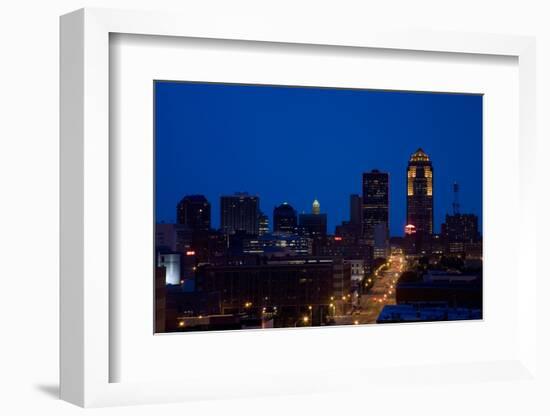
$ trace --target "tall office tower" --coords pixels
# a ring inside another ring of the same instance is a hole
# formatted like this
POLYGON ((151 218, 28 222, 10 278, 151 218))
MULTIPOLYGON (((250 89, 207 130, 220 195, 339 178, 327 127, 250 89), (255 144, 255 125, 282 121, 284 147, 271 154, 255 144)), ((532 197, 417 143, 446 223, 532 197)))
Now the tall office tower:
POLYGON ((206 231, 210 229, 211 221, 211 209, 210 204, 203 195, 187 195, 177 204, 177 223, 185 226, 194 231, 206 231))
POLYGON ((384 229, 389 238, 389 177, 388 173, 384 173, 377 170, 373 170, 370 172, 363 173, 363 184, 362 188, 363 192, 362 211, 362 234, 367 244, 374 245, 375 227, 380 224, 384 224, 384 229))
POLYGON ((386 224, 383 222, 374 226, 373 254, 374 258, 385 258, 389 257, 390 251, 389 237, 388 230, 386 224))
POLYGON ((361 212, 362 208, 361 197, 357 194, 353 194, 351 195, 350 196, 350 223, 355 225, 359 225, 362 223, 361 218, 361 212))
POLYGON ((274 226, 273 229, 274 233, 293 234, 297 232, 297 217, 296 212, 292 206, 286 202, 274 208, 273 217, 274 226))
POLYGON ((312 205, 312 213, 310 214, 303 213, 299 215, 299 229, 301 234, 308 237, 319 237, 326 236, 327 232, 327 215, 320 212, 320 205, 319 200, 315 199, 312 205))
POLYGON ((442 224, 442 229, 441 233, 445 244, 445 250, 447 254, 461 255, 465 255, 467 251, 467 248, 479 242, 480 238, 478 230, 478 217, 474 214, 464 214, 456 213, 452 215, 446 215, 445 223, 442 224))
POLYGON ((415 230, 416 247, 417 253, 427 250, 433 230, 433 167, 429 157, 420 147, 416 152, 411 155, 407 169, 407 225, 413 225, 415 230))
POLYGON ((269 234, 269 219, 267 215, 260 211, 259 213, 258 222, 258 233, 260 236, 264 235, 269 234))
POLYGON ((226 196, 221 196, 220 202, 221 222, 221 229, 226 234, 244 233, 252 235, 258 235, 259 231, 259 197, 250 195, 247 193, 235 193, 237 194, 226 196))

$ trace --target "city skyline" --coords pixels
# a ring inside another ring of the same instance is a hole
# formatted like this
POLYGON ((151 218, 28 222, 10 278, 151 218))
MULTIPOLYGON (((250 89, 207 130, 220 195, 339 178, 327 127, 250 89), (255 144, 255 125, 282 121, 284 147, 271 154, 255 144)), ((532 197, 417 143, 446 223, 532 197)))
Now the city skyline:
POLYGON ((327 217, 329 234, 342 222, 349 220, 349 195, 362 193, 361 174, 376 169, 389 174, 390 235, 402 235, 406 222, 406 185, 405 174, 410 155, 420 146, 430 155, 438 178, 434 182, 434 232, 438 232, 446 213, 452 213, 453 182, 461 183, 460 201, 463 211, 477 215, 482 226, 481 149, 481 97, 468 95, 278 87, 218 84, 156 83, 157 113, 159 117, 156 124, 157 144, 156 221, 175 222, 175 206, 185 194, 204 194, 212 206, 212 228, 220 228, 220 196, 245 191, 260 198, 260 209, 273 222, 272 212, 275 206, 287 201, 300 213, 309 213, 312 200, 317 199, 327 217), (361 105, 380 116, 380 107, 392 106, 394 115, 401 122, 389 124, 388 117, 374 117, 371 111, 366 111, 360 120, 357 105, 361 105), (335 146, 326 142, 327 137, 334 137, 335 127, 343 118, 349 122, 335 146), (273 118, 278 118, 281 126, 287 126, 283 135, 273 136, 282 129, 274 124, 273 118), (279 105, 283 99, 291 100, 292 104, 283 108, 279 105), (266 130, 260 124, 266 121, 274 129, 266 130), (384 127, 390 140, 381 140, 384 127), (331 134, 320 130, 319 125, 325 125, 331 134), (189 157, 190 154, 201 154, 206 158, 189 157), (250 160, 249 170, 243 164, 245 159, 250 160), (305 117, 300 121, 296 119, 299 113, 305 117), (309 129, 314 138, 303 133, 309 129), (297 163, 300 155, 306 161, 297 163), (323 118, 330 110, 332 116, 323 118))
POLYGON ((483 237, 479 227, 482 220, 482 177, 481 96, 317 88, 155 82, 156 197, 155 254, 155 331, 175 332, 258 329, 409 322, 482 319, 483 237))
MULTIPOLYGON (((220 195, 219 227, 211 227, 215 213, 211 215, 211 202, 201 194, 185 195, 176 206, 176 224, 190 223, 182 219, 184 216, 181 208, 184 203, 193 200, 201 207, 200 211, 207 229, 219 230, 224 233, 233 233, 239 229, 252 235, 258 234, 262 218, 269 218, 263 233, 297 232, 302 220, 310 216, 324 218, 325 235, 335 234, 326 228, 327 214, 323 211, 319 200, 315 198, 312 202, 309 210, 298 211, 291 203, 285 201, 274 207, 269 216, 267 211, 261 209, 261 195, 252 195, 247 192, 236 192, 232 195, 220 195), (250 213, 247 217, 256 217, 255 221, 235 228, 235 224, 246 221, 242 218, 231 218, 228 208, 230 202, 245 206, 253 202, 253 206, 244 209, 250 213), (276 217, 281 210, 289 210, 294 222, 288 230, 279 225, 280 220, 276 217), (207 214, 203 213, 203 206, 207 214)), ((415 233, 422 232, 429 236, 435 234, 436 227, 433 223, 433 208, 432 204, 434 173, 430 156, 420 148, 410 155, 407 170, 407 220, 401 236, 405 236, 409 227, 414 226, 415 233), (417 208, 418 198, 429 198, 429 206, 424 206, 424 202, 417 208), (422 212, 427 210, 428 218, 417 218, 417 211, 422 212)), ((373 170, 362 174, 363 195, 350 194, 348 201, 349 216, 334 228, 346 223, 354 223, 354 197, 359 199, 359 210, 358 217, 362 235, 372 244, 374 240, 374 229, 377 224, 387 228, 387 220, 392 207, 388 200, 389 186, 389 173, 373 170)), ((442 231, 449 216, 458 214, 476 217, 476 224, 480 218, 475 214, 462 211, 458 200, 459 184, 455 182, 452 187, 453 191, 453 199, 452 210, 445 213, 444 221, 439 224, 442 231)), ((480 233, 476 225, 476 231, 480 233)))
MULTIPOLYGON (((183 223, 180 219, 180 205, 188 198, 203 198, 208 204, 208 224, 215 224, 214 218, 219 217, 218 227, 212 225, 211 229, 217 229, 226 232, 228 228, 223 225, 225 216, 224 201, 231 199, 251 199, 255 201, 258 223, 253 228, 245 227, 252 235, 258 232, 260 217, 268 218, 268 232, 277 232, 276 225, 275 212, 282 207, 289 206, 295 211, 296 218, 314 213, 323 215, 327 219, 327 213, 323 211, 320 202, 317 198, 313 199, 309 209, 299 210, 286 200, 269 211, 261 208, 261 194, 253 194, 243 191, 239 191, 232 194, 220 195, 219 200, 219 213, 210 215, 212 202, 202 194, 184 195, 176 206, 176 223, 183 223)), ((389 174, 377 169, 362 173, 363 195, 368 195, 369 201, 363 201, 363 196, 351 193, 348 197, 348 217, 343 219, 340 223, 335 225, 333 230, 326 229, 328 234, 333 234, 338 226, 346 222, 353 222, 353 197, 359 197, 361 205, 359 216, 365 218, 370 217, 372 222, 373 210, 380 213, 374 215, 376 223, 385 222, 391 214, 391 206, 387 197, 390 191, 389 174), (384 178, 381 187, 377 186, 367 185, 368 179, 373 177, 378 178, 384 178), (370 211, 370 214, 366 214, 366 210, 370 211)), ((400 230, 400 234, 391 234, 391 236, 401 237, 405 235, 407 226, 418 223, 411 211, 411 201, 413 194, 413 190, 429 187, 429 197, 437 193, 432 189, 433 179, 433 173, 432 162, 425 152, 420 148, 411 154, 407 168, 407 220, 404 227, 400 230), (425 156, 430 168, 430 177, 426 179, 428 186, 420 179, 411 177, 411 166, 415 165, 414 159, 419 153, 425 156)), ((457 198, 459 198, 458 183, 452 183, 453 198, 451 209, 445 212, 443 219, 439 224, 433 222, 433 219, 425 220, 429 223, 427 235, 436 234, 435 229, 440 230, 448 215, 453 214, 460 204, 457 198)), ((373 225, 368 226, 365 221, 361 221, 362 227, 371 228, 366 234, 372 234, 366 239, 373 239, 373 225)), ((431 217, 434 217, 432 204, 430 206, 431 217)), ((478 214, 468 213, 479 218, 478 214)), ((165 220, 157 223, 170 223, 165 220)), ((414 226, 418 230, 418 225, 414 226)))

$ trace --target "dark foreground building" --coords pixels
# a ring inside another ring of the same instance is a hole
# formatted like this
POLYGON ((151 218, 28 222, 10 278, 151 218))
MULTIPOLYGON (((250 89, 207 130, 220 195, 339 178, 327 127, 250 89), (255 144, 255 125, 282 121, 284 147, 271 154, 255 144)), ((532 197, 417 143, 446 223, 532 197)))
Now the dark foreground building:
POLYGON ((480 272, 476 274, 452 273, 440 271, 429 271, 422 275, 412 272, 407 272, 402 275, 396 287, 396 305, 386 305, 377 319, 377 323, 407 322, 440 321, 482 319, 482 276, 480 272))
POLYGON ((276 327, 289 327, 298 326, 303 318, 312 325, 320 325, 326 323, 330 310, 331 296, 334 300, 335 287, 340 291, 349 291, 350 267, 343 264, 342 260, 308 257, 301 259, 271 259, 262 264, 231 266, 217 266, 205 265, 199 268, 197 275, 197 291, 210 296, 219 295, 219 314, 230 315, 244 314, 259 317, 266 313, 273 314, 276 327))
POLYGON ((186 226, 191 230, 201 230, 206 231, 210 229, 211 221, 211 205, 203 195, 187 195, 177 204, 177 223, 186 226))
POLYGON ((296 234, 298 226, 296 210, 292 206, 286 202, 274 208, 273 215, 273 229, 274 233, 285 234, 296 234))
POLYGON ((363 237, 369 245, 374 245, 375 239, 375 229, 380 226, 384 234, 389 237, 388 227, 389 227, 389 174, 375 170, 370 172, 363 173, 363 185, 362 183, 363 197, 362 206, 363 212, 362 221, 363 233, 363 237))

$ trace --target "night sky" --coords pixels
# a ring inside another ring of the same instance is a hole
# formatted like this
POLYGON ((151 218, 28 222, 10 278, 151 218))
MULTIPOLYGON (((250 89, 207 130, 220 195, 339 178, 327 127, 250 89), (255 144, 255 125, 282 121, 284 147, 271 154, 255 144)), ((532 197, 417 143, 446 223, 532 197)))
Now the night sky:
POLYGON ((361 194, 361 172, 377 169, 390 173, 390 230, 392 236, 402 235, 406 213, 406 167, 410 155, 420 147, 430 156, 434 169, 434 226, 437 233, 446 213, 451 213, 453 199, 452 182, 459 182, 461 212, 478 214, 481 225, 482 203, 482 97, 477 95, 420 93, 338 89, 222 84, 155 82, 156 198, 156 221, 174 222, 177 202, 186 194, 204 194, 211 203, 213 228, 220 227, 219 196, 240 191, 260 196, 260 207, 269 217, 271 226, 273 207, 286 201, 299 212, 310 212, 313 199, 317 198, 321 204, 321 211, 328 214, 329 234, 343 220, 349 220, 349 194, 361 194))

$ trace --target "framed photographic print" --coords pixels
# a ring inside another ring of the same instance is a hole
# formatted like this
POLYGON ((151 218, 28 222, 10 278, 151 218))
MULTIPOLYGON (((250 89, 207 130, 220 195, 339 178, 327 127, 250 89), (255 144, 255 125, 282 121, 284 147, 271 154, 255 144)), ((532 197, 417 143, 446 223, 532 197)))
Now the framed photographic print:
MULTIPOLYGON (((214 22, 192 16, 86 9, 61 18, 61 290, 61 396, 83 407, 246 396, 365 390, 383 395, 390 380, 399 379, 401 394, 429 384, 535 381, 536 322, 527 318, 537 309, 529 287, 537 281, 530 256, 536 220, 528 213, 534 201, 526 196, 533 167, 534 41, 530 38, 500 35, 329 30, 319 26, 306 33, 296 26, 281 28, 262 21, 214 22)), ((444 389, 438 401, 453 395, 444 389)))

